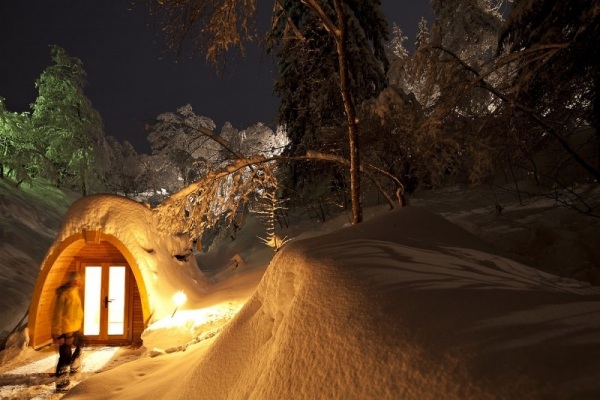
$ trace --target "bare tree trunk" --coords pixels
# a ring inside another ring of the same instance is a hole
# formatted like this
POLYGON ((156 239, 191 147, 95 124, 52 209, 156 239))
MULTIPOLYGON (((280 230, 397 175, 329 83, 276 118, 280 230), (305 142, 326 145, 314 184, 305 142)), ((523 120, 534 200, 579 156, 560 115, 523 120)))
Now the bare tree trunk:
POLYGON ((596 169, 600 170, 600 78, 596 78, 594 85, 594 95, 593 112, 591 125, 594 129, 596 152, 596 169))
POLYGON ((340 80, 341 92, 348 124, 348 139, 350 151, 350 187, 352 207, 352 223, 357 224, 363 221, 361 198, 360 159, 358 129, 356 121, 356 112, 354 102, 349 87, 349 76, 347 54, 347 20, 343 9, 342 0, 335 0, 334 3, 338 21, 338 34, 334 36, 336 43, 340 73, 340 80))
POLYGON ((349 75, 347 55, 347 19, 343 9, 343 0, 334 0, 334 6, 337 18, 337 25, 330 19, 318 3, 314 0, 301 0, 302 2, 315 11, 321 20, 326 30, 331 34, 335 41, 337 50, 339 67, 341 92, 348 125, 348 139, 350 151, 350 191, 352 206, 352 223, 355 224, 362 222, 363 218, 361 201, 360 164, 360 157, 358 135, 358 129, 356 121, 356 112, 355 107, 349 87, 349 75))

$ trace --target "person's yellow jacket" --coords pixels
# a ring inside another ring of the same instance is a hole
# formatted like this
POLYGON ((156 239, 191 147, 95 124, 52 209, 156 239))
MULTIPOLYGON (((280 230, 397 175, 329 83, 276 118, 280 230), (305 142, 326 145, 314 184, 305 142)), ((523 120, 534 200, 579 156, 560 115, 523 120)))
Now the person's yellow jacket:
POLYGON ((61 286, 57 291, 57 293, 52 322, 52 330, 51 328, 52 337, 58 337, 64 334, 80 331, 82 327, 83 319, 83 310, 81 300, 79 294, 79 288, 76 286, 68 286, 61 286))

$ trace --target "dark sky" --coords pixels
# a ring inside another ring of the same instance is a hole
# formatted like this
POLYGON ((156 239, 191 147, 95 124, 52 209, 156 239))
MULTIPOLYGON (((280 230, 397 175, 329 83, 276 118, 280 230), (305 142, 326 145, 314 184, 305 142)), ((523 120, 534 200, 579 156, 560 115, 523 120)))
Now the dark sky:
MULTIPOLYGON (((179 59, 166 52, 152 20, 141 7, 128 11, 131 0, 0 0, 0 96, 5 98, 9 111, 28 111, 37 94, 34 84, 44 68, 52 64, 49 45, 56 44, 66 49, 70 55, 80 58, 88 75, 89 86, 84 91, 104 120, 106 135, 111 135, 120 140, 129 140, 139 152, 150 152, 144 124, 163 112, 175 111, 177 107, 190 103, 197 114, 209 117, 215 121, 218 131, 227 120, 240 130, 260 121, 274 127, 278 100, 272 93, 273 60, 257 48, 249 50, 246 58, 231 62, 224 76, 219 75, 199 57, 179 59)), ((396 22, 412 44, 419 18, 431 16, 428 0, 382 0, 383 11, 388 17, 389 23, 396 22)), ((268 4, 261 0, 258 7, 268 4)))

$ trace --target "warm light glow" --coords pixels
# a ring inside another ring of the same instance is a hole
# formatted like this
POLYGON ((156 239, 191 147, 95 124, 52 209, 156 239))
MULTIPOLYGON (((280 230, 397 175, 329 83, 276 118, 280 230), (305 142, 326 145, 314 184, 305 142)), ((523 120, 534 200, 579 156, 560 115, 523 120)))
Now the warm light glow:
POLYGON ((85 306, 84 313, 84 329, 83 334, 87 336, 96 336, 100 334, 101 306, 101 286, 98 282, 102 282, 102 266, 86 266, 85 271, 85 277, 84 302, 85 306))
POLYGON ((186 294, 182 291, 178 291, 173 295, 172 299, 177 307, 179 307, 184 304, 187 300, 187 298, 186 294))
POLYGON ((149 332, 154 330, 175 328, 178 327, 191 330, 198 333, 206 330, 203 326, 208 324, 211 327, 219 326, 224 324, 232 318, 239 310, 243 305, 243 303, 227 301, 206 308, 189 310, 176 310, 171 317, 162 319, 154 323, 147 328, 149 332))
POLYGON ((110 266, 108 271, 109 275, 108 298, 108 335, 123 335, 125 327, 125 298, 126 294, 125 290, 126 268, 123 266, 110 266))
POLYGON ((107 335, 120 336, 124 335, 125 331, 126 266, 109 266, 104 264, 99 266, 85 266, 84 315, 84 335, 89 336, 103 336, 107 335), (108 273, 108 278, 104 279, 107 275, 108 273))

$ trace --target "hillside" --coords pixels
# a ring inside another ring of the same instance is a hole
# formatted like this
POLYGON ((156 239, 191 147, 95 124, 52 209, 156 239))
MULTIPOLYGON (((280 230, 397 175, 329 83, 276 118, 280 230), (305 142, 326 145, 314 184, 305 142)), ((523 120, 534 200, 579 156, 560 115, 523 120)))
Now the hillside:
MULTIPOLYGON (((178 318, 155 323, 143 334, 144 348, 138 351, 126 350, 103 367, 92 361, 103 355, 87 349, 86 372, 71 394, 85 397, 106 389, 107 382, 127 382, 128 391, 106 393, 111 398, 146 398, 149 390, 189 398, 188 390, 203 390, 207 396, 247 398, 251 386, 256 393, 289 394, 277 377, 285 360, 278 356, 282 347, 327 379, 338 394, 379 393, 384 397, 402 392, 411 398, 421 398, 427 376, 427 363, 407 370, 403 358, 415 366, 425 359, 434 360, 441 349, 449 371, 459 361, 465 368, 453 372, 434 372, 443 379, 426 390, 434 397, 445 391, 483 391, 490 398, 501 398, 497 391, 514 372, 493 365, 497 357, 526 367, 527 379, 503 390, 508 394, 523 389, 549 394, 543 383, 550 376, 564 394, 571 393, 579 378, 585 376, 582 390, 597 394, 595 361, 587 356, 596 339, 573 351, 573 343, 599 322, 589 313, 597 308, 598 289, 588 284, 597 284, 598 236, 599 221, 561 206, 545 197, 531 197, 519 203, 511 191, 494 191, 485 187, 452 186, 441 190, 416 192, 405 212, 389 213, 385 204, 365 208, 365 224, 350 228, 346 213, 324 222, 306 217, 278 234, 295 238, 268 264, 273 255, 257 237, 265 232, 251 217, 233 241, 225 235, 205 253, 196 255, 199 266, 215 284, 204 299, 204 309, 179 311, 178 318), (192 382, 215 371, 224 372, 199 388, 192 384, 169 386, 175 372, 183 368, 192 382), (453 352, 437 338, 451 326, 456 330, 458 321, 465 325, 452 337, 445 335, 452 348, 467 348, 467 354, 453 352), (424 374, 409 388, 385 377, 407 374, 424 374), (579 337, 563 336, 556 320, 565 321, 579 337), (486 350, 489 335, 503 338, 492 352, 486 350), (139 368, 159 378, 149 387, 139 368), (565 362, 580 366, 577 371, 558 370, 565 362), (382 362, 383 354, 394 354, 399 363, 382 362), (386 334, 401 328, 405 342, 386 334), (245 378, 237 381, 230 369, 242 371, 245 378), (342 373, 326 372, 344 366, 342 373), (314 332, 309 338, 297 332, 314 332), (472 337, 473 329, 484 333, 472 337), (549 349, 548 337, 555 337, 549 349)), ((26 311, 42 257, 52 241, 72 197, 49 187, 20 190, 4 185, 0 186, 3 236, 0 268, 6 295, 0 298, 5 307, 2 323, 12 329, 26 311)), ((30 349, 2 362, 3 396, 31 396, 52 391, 52 379, 44 375, 52 365, 52 350, 36 352, 30 349)), ((296 389, 315 396, 324 381, 310 379, 290 365, 283 382, 289 382, 289 374, 295 376, 296 389)))
POLYGON ((0 180, 0 284, 3 294, 0 298, 0 343, 5 338, 6 334, 12 330, 23 317, 28 308, 40 265, 60 226, 63 216, 76 196, 38 181, 31 187, 24 185, 17 189, 10 181, 0 180))

